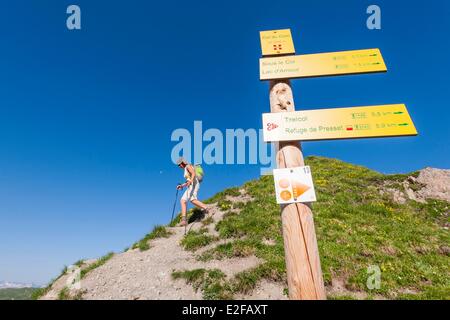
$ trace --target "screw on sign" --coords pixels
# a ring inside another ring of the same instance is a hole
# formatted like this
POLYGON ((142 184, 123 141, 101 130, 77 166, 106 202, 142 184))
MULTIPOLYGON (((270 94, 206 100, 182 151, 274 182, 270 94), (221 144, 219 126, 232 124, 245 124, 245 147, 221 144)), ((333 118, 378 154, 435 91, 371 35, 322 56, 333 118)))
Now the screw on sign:
POLYGON ((260 80, 270 80, 269 95, 271 113, 263 114, 263 125, 264 141, 276 143, 276 156, 278 169, 273 170, 277 201, 280 205, 289 294, 289 299, 300 299, 317 300, 326 298, 312 212, 309 203, 316 200, 309 166, 305 167, 300 141, 307 140, 319 140, 417 135, 414 125, 404 105, 393 105, 296 111, 290 81, 293 78, 386 72, 387 69, 379 49, 358 50, 296 56, 290 30, 260 31, 262 55, 260 59, 260 80), (290 45, 281 52, 285 56, 271 57, 276 46, 271 43, 274 35, 279 35, 282 31, 285 36, 281 40, 290 45))

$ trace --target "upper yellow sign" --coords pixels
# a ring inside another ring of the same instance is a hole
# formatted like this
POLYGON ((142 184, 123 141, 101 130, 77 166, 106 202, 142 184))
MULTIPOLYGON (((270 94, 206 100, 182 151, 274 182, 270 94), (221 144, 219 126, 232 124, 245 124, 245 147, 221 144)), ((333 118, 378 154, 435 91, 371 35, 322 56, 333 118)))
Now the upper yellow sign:
POLYGON ((285 54, 294 54, 295 52, 294 46, 290 29, 280 29, 282 30, 261 31, 260 34, 261 45, 262 51, 262 55, 265 56, 285 54))
POLYGON ((368 49, 364 50, 359 50, 325 53, 278 57, 260 58, 260 80, 312 77, 352 74, 382 72, 386 72, 387 69, 379 49, 368 49))
POLYGON ((319 140, 398 136, 418 135, 413 123, 404 104, 394 104, 377 106, 311 110, 291 112, 267 113, 263 113, 263 127, 264 141, 268 142, 270 141, 319 140))

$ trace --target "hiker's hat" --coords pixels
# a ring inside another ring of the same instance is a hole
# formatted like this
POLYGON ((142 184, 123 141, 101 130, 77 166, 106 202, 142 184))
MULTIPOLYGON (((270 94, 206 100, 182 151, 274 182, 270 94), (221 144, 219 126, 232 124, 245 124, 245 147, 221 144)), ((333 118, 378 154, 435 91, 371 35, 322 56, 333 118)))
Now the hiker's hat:
POLYGON ((186 160, 182 157, 180 157, 177 161, 176 163, 177 165, 178 166, 183 163, 186 164, 187 164, 186 160))

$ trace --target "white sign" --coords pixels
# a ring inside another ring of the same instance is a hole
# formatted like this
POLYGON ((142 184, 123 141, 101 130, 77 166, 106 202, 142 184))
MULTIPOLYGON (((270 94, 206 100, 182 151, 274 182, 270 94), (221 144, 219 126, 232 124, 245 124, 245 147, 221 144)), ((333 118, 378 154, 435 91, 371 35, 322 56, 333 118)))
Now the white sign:
POLYGON ((310 168, 309 166, 280 169, 274 169, 273 172, 277 203, 280 204, 285 204, 302 202, 312 202, 316 201, 316 197, 310 168))

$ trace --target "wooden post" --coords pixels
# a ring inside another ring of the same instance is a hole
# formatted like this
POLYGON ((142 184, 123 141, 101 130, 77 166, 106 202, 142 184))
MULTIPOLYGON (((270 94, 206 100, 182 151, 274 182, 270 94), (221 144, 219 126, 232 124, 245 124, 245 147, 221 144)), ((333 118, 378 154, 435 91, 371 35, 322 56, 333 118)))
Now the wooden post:
MULTIPOLYGON (((310 207, 306 204, 300 203, 294 203, 281 206, 282 223, 286 264, 289 295, 289 299, 300 300, 322 300, 326 299, 326 295, 323 280, 317 243, 312 212, 310 207)), ((270 93, 269 93, 271 112, 288 112, 295 111, 293 96, 291 86, 289 80, 277 80, 270 82, 270 93)), ((304 166, 304 159, 299 141, 289 141, 287 142, 277 142, 277 168, 286 168, 304 166)))

